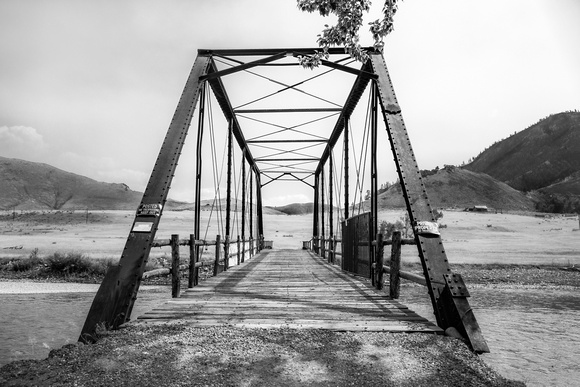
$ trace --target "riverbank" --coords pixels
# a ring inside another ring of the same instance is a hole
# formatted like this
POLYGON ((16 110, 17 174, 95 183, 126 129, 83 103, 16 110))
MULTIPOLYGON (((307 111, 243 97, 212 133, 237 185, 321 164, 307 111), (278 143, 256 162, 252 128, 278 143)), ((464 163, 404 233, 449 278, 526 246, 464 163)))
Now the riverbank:
MULTIPOLYGON (((497 286, 501 285, 512 286, 551 287, 580 287, 580 267, 573 265, 553 265, 501 264, 452 264, 453 272, 461 274, 467 285, 497 286)), ((62 282, 92 284, 100 284, 104 278, 103 274, 82 275, 58 273, 44 274, 37 271, 20 271, 0 270, 0 280, 47 282, 51 283, 62 282)), ((171 276, 149 278, 143 281, 143 285, 171 285, 171 276)), ((420 263, 405 263, 401 270, 422 274, 420 263)), ((182 276, 182 288, 187 285, 186 279, 182 276)), ((209 272, 203 275, 212 275, 209 272)))
POLYGON ((129 324, 123 329, 107 333, 94 345, 71 344, 52 351, 47 359, 38 361, 27 360, 14 362, 0 368, 0 385, 7 386, 52 385, 73 386, 133 385, 138 386, 180 385, 195 386, 378 386, 523 386, 523 383, 506 380, 488 366, 457 339, 429 334, 399 334, 372 332, 337 332, 318 330, 219 328, 193 328, 179 322, 168 324, 129 324))
MULTIPOLYGON (((105 384, 148 385, 171 384, 204 385, 368 385, 462 385, 505 386, 518 385, 501 377, 479 357, 472 354, 462 342, 445 337, 418 334, 355 333, 291 330, 260 330, 227 328, 193 329, 177 322, 167 325, 128 324, 127 328, 108 333, 95 345, 70 344, 51 352, 47 359, 17 361, 0 368, 0 385, 101 385, 105 384), (197 375, 196 382, 189 379, 192 375, 197 375), (86 375, 99 375, 96 379, 86 375)), ((489 264, 483 265, 453 264, 454 271, 462 274, 471 289, 577 289, 580 285, 580 271, 575 267, 547 265, 542 266, 489 264)), ((65 283, 73 286, 79 282, 99 283, 100 279, 67 275, 32 279, 39 285, 65 283)), ((22 272, 13 273, 2 271, 0 281, 17 288, 17 284, 32 281, 22 272)), ((162 277, 152 280, 144 281, 143 285, 159 285, 170 293, 170 277, 162 277)), ((404 270, 420 272, 420 265, 405 263, 404 270)), ((406 294, 405 287, 420 286, 403 280, 402 295, 406 294)), ((182 287, 186 286, 187 278, 183 277, 182 287)))

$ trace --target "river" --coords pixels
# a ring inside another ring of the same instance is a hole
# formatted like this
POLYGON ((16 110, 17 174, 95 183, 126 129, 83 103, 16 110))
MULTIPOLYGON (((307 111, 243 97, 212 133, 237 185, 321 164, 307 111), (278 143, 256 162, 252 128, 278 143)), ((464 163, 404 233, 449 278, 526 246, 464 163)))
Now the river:
MULTIPOLYGON (((572 289, 507 288, 472 287, 470 302, 492 353, 481 355, 484 361, 505 377, 523 381, 530 386, 566 386, 577 385, 580 375, 577 360, 580 356, 580 294, 572 289)), ((50 350, 77 340, 98 285, 75 285, 74 292, 67 292, 67 286, 58 287, 57 292, 37 293, 39 285, 27 286, 20 284, 21 293, 0 291, 1 310, 0 323, 0 366, 14 360, 46 358, 50 350)), ((401 290, 401 301, 423 316, 433 320, 430 303, 423 287, 412 285, 404 285, 401 290)), ((138 316, 170 297, 169 288, 142 286, 132 314, 138 316)), ((49 286, 44 285, 43 291, 55 291, 49 286)), ((7 284, 0 282, 0 289, 7 284)))
MULTIPOLYGON (((481 355, 484 361, 502 375, 511 379, 523 381, 529 386, 571 386, 578 385, 580 378, 580 369, 577 364, 580 357, 580 293, 572 288, 565 290, 560 289, 489 287, 474 287, 470 288, 470 303, 486 340, 490 348, 490 353, 481 355)), ((421 315, 434 321, 431 305, 424 286, 402 286, 400 301, 421 315)))

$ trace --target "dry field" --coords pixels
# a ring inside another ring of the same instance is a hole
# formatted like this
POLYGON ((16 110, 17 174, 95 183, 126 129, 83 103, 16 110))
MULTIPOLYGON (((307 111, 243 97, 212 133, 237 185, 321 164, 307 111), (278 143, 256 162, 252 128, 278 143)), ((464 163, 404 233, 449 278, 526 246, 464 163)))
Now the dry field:
MULTIPOLYGON (((480 263, 580 265, 580 235, 578 218, 560 216, 540 217, 529 215, 485 213, 481 214, 455 211, 444 211, 444 216, 439 222, 446 227, 441 229, 443 241, 451 263, 480 263)), ((27 256, 36 248, 40 256, 58 252, 80 252, 92 258, 119 258, 132 223, 134 211, 98 211, 90 212, 80 211, 76 212, 0 212, 0 257, 18 257, 27 256)), ((312 233, 312 215, 289 216, 264 214, 265 239, 272 240, 275 249, 293 249, 302 247, 302 241, 309 240, 312 233)), ((168 238, 173 232, 186 239, 192 231, 193 211, 165 211, 156 238, 168 238)), ((202 234, 210 241, 219 233, 215 213, 210 218, 210 212, 202 212, 202 234)), ((394 222, 402 216, 403 211, 381 211, 379 219, 394 222)), ((409 262, 418 261, 415 246, 404 246, 403 260, 409 262)), ((152 255, 169 255, 167 248, 153 248, 152 255)), ((236 235, 241 231, 234 225, 232 234, 236 235)))

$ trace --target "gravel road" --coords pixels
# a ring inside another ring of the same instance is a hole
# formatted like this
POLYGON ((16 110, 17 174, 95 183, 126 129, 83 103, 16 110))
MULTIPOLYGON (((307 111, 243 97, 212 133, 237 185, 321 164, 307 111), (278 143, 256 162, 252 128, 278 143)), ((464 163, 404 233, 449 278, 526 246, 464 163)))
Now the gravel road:
POLYGON ((523 383, 506 380, 490 368, 457 339, 429 334, 401 334, 370 332, 335 332, 323 330, 259 329, 224 327, 192 328, 182 322, 168 324, 133 323, 118 331, 108 333, 94 345, 72 344, 51 352, 47 359, 38 361, 29 360, 13 362, 0 368, 0 386, 56 385, 61 386, 99 386, 112 385, 137 386, 418 386, 523 386, 523 383))

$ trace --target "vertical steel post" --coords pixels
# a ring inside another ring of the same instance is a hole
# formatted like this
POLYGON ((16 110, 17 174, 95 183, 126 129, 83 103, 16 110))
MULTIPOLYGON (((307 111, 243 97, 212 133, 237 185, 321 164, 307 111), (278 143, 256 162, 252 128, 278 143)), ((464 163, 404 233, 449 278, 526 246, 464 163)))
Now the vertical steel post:
MULTIPOLYGON (((371 86, 371 139, 371 187, 370 191, 371 211, 371 222, 370 227, 371 231, 370 235, 374 237, 377 235, 378 229, 378 205, 377 197, 378 193, 377 180, 377 103, 376 86, 373 81, 370 86, 371 86)), ((375 246, 371 248, 371 263, 375 262, 376 256, 375 251, 379 247, 375 246)), ((373 284, 375 281, 375 276, 371 264, 371 277, 373 284)))
POLYGON ((349 134, 349 117, 345 117, 344 124, 344 134, 343 132, 344 140, 344 190, 345 188, 344 197, 344 216, 345 220, 349 218, 349 138, 348 140, 349 134))
POLYGON ((263 220, 262 197, 261 188, 262 188, 260 176, 256 174, 256 179, 257 201, 257 209, 258 237, 260 238, 259 245, 259 250, 263 250, 263 243, 264 233, 263 220))
POLYGON ((250 213, 249 220, 249 225, 250 239, 253 239, 254 237, 253 220, 254 216, 253 211, 253 195, 254 197, 253 182, 254 179, 253 174, 253 169, 251 174, 250 172, 250 185, 249 189, 250 193, 249 204, 249 215, 250 213))
POLYGON ((321 251, 320 253, 323 259, 325 258, 325 231, 325 205, 324 201, 325 197, 324 192, 325 187, 324 170, 324 166, 321 170, 320 178, 321 178, 320 190, 321 194, 321 221, 321 251))
MULTIPOLYGON (((334 213, 333 196, 333 151, 331 147, 329 155, 329 212, 330 210, 329 217, 329 237, 331 240, 334 236, 334 232, 333 223, 334 219, 333 217, 334 213)), ((329 253, 328 260, 329 262, 334 263, 334 249, 335 248, 331 247, 331 252, 329 253)))
POLYGON ((376 86, 373 82, 371 85, 372 102, 371 107, 371 191, 371 215, 372 219, 371 224, 371 234, 375 237, 378 231, 378 187, 377 164, 377 129, 378 123, 376 86))
POLYGON ((318 249, 319 243, 318 239, 319 233, 319 175, 317 174, 315 175, 314 194, 314 198, 313 221, 313 233, 312 231, 313 239, 313 249, 316 254, 318 254, 318 249))
MULTIPOLYGON (((199 241, 200 237, 201 202, 202 170, 202 162, 203 160, 202 153, 205 107, 205 92, 206 88, 204 83, 201 89, 200 96, 200 100, 198 126, 196 156, 196 178, 195 182, 194 215, 194 239, 199 241)), ((195 258, 190 261, 188 287, 191 288, 198 284, 198 270, 195 269, 195 263, 199 261, 199 246, 194 245, 193 248, 195 258)))
MULTIPOLYGON (((242 152, 242 201, 241 232, 242 243, 245 247, 246 234, 245 236, 246 214, 246 170, 245 163, 246 165, 245 154, 245 148, 242 152)), ((241 258, 241 262, 245 262, 244 261, 245 252, 241 258)))
POLYGON ((233 120, 230 120, 228 124, 227 150, 227 172, 226 205, 226 224, 225 237, 226 241, 229 240, 230 235, 231 221, 231 197, 232 163, 232 155, 233 151, 232 147, 233 133, 233 120))

